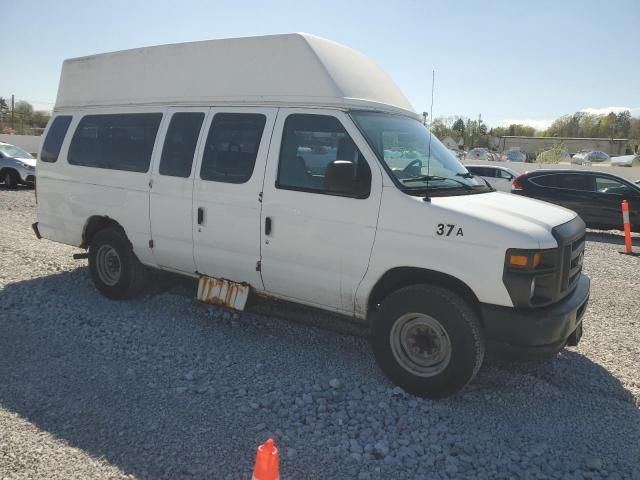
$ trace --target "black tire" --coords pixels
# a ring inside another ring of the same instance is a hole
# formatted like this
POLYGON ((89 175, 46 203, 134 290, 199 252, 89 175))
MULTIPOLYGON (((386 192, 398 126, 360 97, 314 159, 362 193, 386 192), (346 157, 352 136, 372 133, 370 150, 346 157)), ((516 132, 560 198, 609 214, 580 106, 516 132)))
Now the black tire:
POLYGON ((19 183, 19 177, 17 173, 13 170, 8 169, 3 172, 3 180, 7 189, 16 189, 19 183))
POLYGON ((148 273, 146 268, 140 262, 133 252, 132 247, 123 230, 116 227, 108 227, 97 232, 91 240, 89 247, 89 269, 91 277, 97 289, 106 297, 117 300, 130 298, 142 291, 146 284, 148 273))
POLYGON ((372 346, 374 355, 383 372, 396 384, 408 392, 418 396, 435 399, 450 396, 462 390, 476 375, 483 361, 485 350, 485 340, 476 314, 463 298, 449 290, 428 284, 418 284, 397 290, 384 299, 372 319, 372 346), (421 363, 413 362, 416 357, 421 363))

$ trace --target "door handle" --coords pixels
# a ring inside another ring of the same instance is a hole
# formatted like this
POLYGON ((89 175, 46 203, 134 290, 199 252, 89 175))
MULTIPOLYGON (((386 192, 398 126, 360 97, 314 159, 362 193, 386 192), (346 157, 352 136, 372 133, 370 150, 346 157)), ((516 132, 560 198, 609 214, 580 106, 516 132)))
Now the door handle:
POLYGON ((197 221, 198 225, 202 225, 204 220, 204 210, 202 207, 198 207, 197 212, 197 221))
POLYGON ((269 235, 271 234, 272 226, 272 221, 271 217, 266 217, 265 220, 265 235, 269 235))

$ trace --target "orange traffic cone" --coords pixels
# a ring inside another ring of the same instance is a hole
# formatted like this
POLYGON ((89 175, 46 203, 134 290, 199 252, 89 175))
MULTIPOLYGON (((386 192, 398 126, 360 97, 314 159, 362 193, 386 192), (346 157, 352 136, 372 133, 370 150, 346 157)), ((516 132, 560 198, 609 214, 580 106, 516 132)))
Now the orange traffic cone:
POLYGON ((273 439, 271 438, 258 447, 257 451, 255 467, 254 468, 252 480, 279 480, 279 457, 278 450, 273 439))

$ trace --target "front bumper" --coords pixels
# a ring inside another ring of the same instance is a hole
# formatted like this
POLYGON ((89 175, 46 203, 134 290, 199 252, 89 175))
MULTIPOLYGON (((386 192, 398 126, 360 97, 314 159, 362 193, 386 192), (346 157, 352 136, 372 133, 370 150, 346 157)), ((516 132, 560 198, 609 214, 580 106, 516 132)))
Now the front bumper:
POLYGON ((582 328, 582 319, 589 299, 590 281, 586 275, 581 274, 574 291, 558 303, 545 307, 534 309, 525 309, 485 304, 480 304, 487 341, 491 344, 504 347, 524 354, 531 353, 532 355, 557 353, 568 344, 576 344, 580 339, 582 328))
POLYGON ((31 184, 35 183, 36 173, 35 169, 28 168, 19 166, 17 169, 20 179, 21 183, 27 184, 31 184))

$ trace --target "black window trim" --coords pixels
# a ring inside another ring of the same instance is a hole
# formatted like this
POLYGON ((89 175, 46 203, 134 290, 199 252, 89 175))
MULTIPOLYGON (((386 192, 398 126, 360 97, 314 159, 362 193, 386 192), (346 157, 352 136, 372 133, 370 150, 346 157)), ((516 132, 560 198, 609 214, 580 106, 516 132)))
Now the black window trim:
POLYGON ((343 122, 335 115, 328 113, 289 112, 283 121, 280 142, 277 161, 278 161, 278 166, 276 174, 275 185, 276 189, 331 196, 349 198, 360 200, 364 200, 370 198, 373 184, 373 169, 358 145, 346 128, 343 122), (366 195, 362 195, 342 193, 332 192, 321 189, 316 189, 301 187, 282 185, 279 182, 281 162, 280 159, 283 147, 286 122, 291 115, 305 115, 322 116, 335 118, 337 122, 341 125, 345 132, 354 143, 360 155, 367 164, 371 172, 371 178, 369 191, 366 195))
POLYGON ((548 172, 541 175, 535 175, 531 176, 528 180, 533 183, 538 187, 543 188, 550 188, 558 190, 563 190, 579 192, 590 193, 598 193, 597 190, 583 190, 579 189, 562 187, 552 186, 547 186, 539 184, 534 181, 537 178, 549 176, 560 175, 583 175, 588 177, 592 176, 591 172, 587 173, 577 172, 560 172, 556 173, 548 172))

